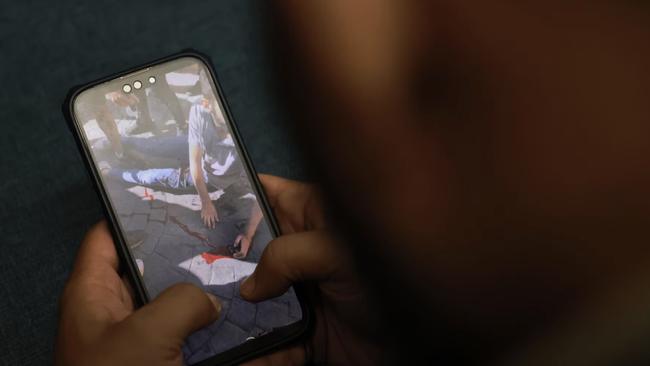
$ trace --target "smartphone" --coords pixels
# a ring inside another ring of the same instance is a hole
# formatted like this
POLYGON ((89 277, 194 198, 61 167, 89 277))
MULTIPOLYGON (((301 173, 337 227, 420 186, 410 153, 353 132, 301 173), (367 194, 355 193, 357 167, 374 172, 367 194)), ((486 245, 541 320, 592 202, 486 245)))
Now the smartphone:
POLYGON ((220 317, 215 323, 190 335, 183 347, 184 361, 188 365, 233 364, 252 358, 300 337, 309 327, 309 311, 298 288, 292 288, 282 296, 256 304, 245 301, 239 295, 240 282, 253 272, 266 245, 280 232, 233 120, 209 59, 196 51, 185 51, 75 88, 68 95, 63 108, 104 206, 124 271, 131 281, 138 305, 147 303, 171 285, 182 282, 193 283, 218 297, 223 305, 220 317))

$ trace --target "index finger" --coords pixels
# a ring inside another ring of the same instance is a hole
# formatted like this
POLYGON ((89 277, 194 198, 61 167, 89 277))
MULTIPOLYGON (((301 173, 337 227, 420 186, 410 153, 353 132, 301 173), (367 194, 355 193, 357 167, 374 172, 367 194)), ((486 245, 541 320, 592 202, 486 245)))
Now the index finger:
POLYGON ((273 298, 286 292, 293 283, 313 280, 336 279, 347 263, 346 256, 340 249, 339 245, 328 231, 312 231, 281 236, 271 241, 265 249, 256 268, 251 276, 242 283, 240 293, 244 299, 255 302, 273 298))

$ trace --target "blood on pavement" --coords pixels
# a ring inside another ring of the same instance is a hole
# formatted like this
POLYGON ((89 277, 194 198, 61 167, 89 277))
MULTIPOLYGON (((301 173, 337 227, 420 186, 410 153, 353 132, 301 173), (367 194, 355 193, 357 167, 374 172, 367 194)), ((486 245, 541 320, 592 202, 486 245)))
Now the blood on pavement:
POLYGON ((214 254, 207 252, 205 252, 201 254, 201 257, 205 260, 207 264, 211 264, 216 261, 221 259, 230 258, 232 257, 221 255, 214 254))

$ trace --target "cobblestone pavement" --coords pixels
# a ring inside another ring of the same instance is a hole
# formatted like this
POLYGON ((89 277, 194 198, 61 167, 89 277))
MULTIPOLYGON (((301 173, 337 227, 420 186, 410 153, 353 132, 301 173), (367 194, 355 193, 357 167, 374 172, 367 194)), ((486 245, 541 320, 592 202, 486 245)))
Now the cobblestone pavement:
MULTIPOLYGON (((180 282, 192 282, 218 297, 222 303, 222 314, 216 322, 190 336, 184 348, 185 360, 189 365, 242 343, 249 337, 255 337, 301 319, 301 310, 293 290, 275 299, 258 304, 247 303, 239 295, 239 286, 242 280, 252 272, 264 248, 271 238, 270 230, 264 221, 260 223, 245 261, 232 258, 226 247, 234 242, 236 236, 244 231, 254 199, 237 199, 236 208, 218 200, 223 191, 212 192, 211 196, 219 215, 220 221, 214 229, 207 229, 200 219, 200 202, 196 192, 178 193, 164 192, 136 185, 130 185, 107 180, 107 189, 127 238, 134 237, 133 233, 138 233, 145 239, 129 243, 134 258, 141 260, 144 264, 143 279, 151 299, 171 285, 180 282)), ((115 163, 114 156, 98 149, 94 149, 95 158, 115 163)), ((92 125, 85 128, 101 139, 102 132, 92 125)))

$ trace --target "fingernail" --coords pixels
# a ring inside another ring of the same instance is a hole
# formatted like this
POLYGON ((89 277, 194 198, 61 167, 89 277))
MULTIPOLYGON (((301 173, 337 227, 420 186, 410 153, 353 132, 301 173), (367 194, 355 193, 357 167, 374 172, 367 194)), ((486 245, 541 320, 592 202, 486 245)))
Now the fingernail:
POLYGON ((217 297, 210 293, 206 293, 207 296, 213 304, 216 309, 218 314, 220 314, 222 309, 222 306, 220 302, 217 297))
POLYGON ((255 287, 255 277, 253 273, 252 275, 245 279, 240 286, 240 293, 242 297, 246 298, 250 298, 253 294, 255 287))

